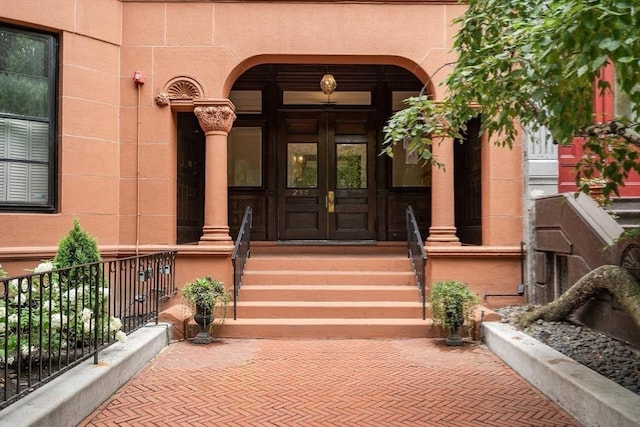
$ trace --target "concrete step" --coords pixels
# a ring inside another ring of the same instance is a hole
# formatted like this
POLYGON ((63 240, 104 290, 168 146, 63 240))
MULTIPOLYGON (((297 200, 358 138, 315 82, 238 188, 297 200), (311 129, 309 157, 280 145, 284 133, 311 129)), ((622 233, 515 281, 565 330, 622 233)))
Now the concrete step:
POLYGON ((640 198, 634 197, 625 197, 611 199, 611 204, 603 208, 613 216, 617 223, 627 230, 629 229, 636 228, 640 223, 640 198))
POLYGON ((349 285, 406 285, 415 284, 415 274, 411 271, 375 271, 371 272, 359 271, 327 271, 305 270, 286 270, 276 271, 247 269, 244 274, 243 281, 243 285, 349 285))
POLYGON ((640 211, 636 210, 609 210, 609 212, 613 214, 616 221, 619 224, 624 228, 634 228, 640 225, 640 211))
POLYGON ((243 285, 240 290, 240 296, 239 301, 362 301, 384 301, 388 300, 399 301, 419 301, 420 297, 416 285, 243 285))
POLYGON ((436 329, 431 326, 431 320, 413 319, 328 319, 324 318, 320 319, 309 318, 299 319, 262 319, 229 319, 215 332, 216 336, 226 338, 341 338, 414 338, 435 337, 436 329))
POLYGON ((310 242, 283 242, 251 241, 251 250, 252 256, 257 255, 275 255, 273 254, 298 255, 304 254, 311 255, 316 255, 321 254, 345 256, 372 255, 398 255, 407 257, 407 246, 406 242, 361 242, 361 244, 325 241, 316 243, 310 242))
POLYGON ((243 319, 261 318, 288 319, 297 318, 301 319, 310 318, 327 320, 332 319, 416 319, 422 317, 422 304, 418 302, 374 301, 366 301, 362 302, 356 301, 289 301, 285 302, 279 301, 239 301, 237 307, 237 316, 243 319))
POLYGON ((289 270, 306 271, 379 271, 385 272, 398 271, 406 271, 411 268, 410 260, 405 256, 400 255, 396 256, 390 255, 368 255, 344 256, 323 254, 313 255, 301 255, 286 254, 282 255, 254 255, 247 262, 247 270, 270 271, 285 271, 289 270))
POLYGON ((640 197, 615 197, 611 199, 611 205, 604 208, 607 210, 629 210, 640 211, 640 197))
POLYGON ((412 268, 403 246, 395 245, 383 248, 368 245, 338 246, 308 246, 292 245, 259 247, 252 250, 252 255, 247 263, 237 304, 237 320, 228 319, 216 334, 222 337, 252 338, 382 338, 427 337, 434 333, 430 320, 422 320, 422 304, 412 268))

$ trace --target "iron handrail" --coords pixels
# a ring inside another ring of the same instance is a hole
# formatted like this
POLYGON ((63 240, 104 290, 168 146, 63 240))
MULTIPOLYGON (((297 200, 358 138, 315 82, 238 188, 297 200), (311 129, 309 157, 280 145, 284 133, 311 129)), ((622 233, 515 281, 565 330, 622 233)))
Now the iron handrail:
POLYGON ((412 207, 408 206, 406 210, 407 244, 407 254, 411 261, 416 278, 416 283, 419 289, 422 302, 422 315, 424 321, 426 318, 426 305, 425 282, 425 269, 427 257, 423 242, 412 207))
POLYGON ((154 320, 157 324, 161 302, 177 292, 174 273, 176 250, 91 263, 56 269, 49 263, 43 263, 30 274, 0 278, 0 410, 22 398, 38 387, 92 357, 94 364, 98 363, 99 352, 115 342, 121 333, 128 334, 154 320))
POLYGON ((247 260, 250 256, 250 248, 252 221, 252 210, 251 206, 247 206, 244 213, 242 223, 235 242, 234 250, 232 256, 232 260, 234 271, 234 305, 233 309, 235 321, 237 318, 237 302, 244 272, 244 268, 247 260))

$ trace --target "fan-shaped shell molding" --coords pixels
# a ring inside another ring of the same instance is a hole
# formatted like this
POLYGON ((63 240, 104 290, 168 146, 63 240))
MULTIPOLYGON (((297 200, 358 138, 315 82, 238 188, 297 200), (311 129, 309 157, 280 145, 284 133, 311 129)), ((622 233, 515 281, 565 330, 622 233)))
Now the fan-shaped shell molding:
POLYGON ((169 86, 168 91, 169 97, 172 99, 192 99, 201 97, 200 91, 198 89, 195 84, 187 80, 178 80, 169 86))
POLYGON ((195 79, 187 76, 179 76, 170 80, 165 86, 164 90, 156 96, 156 104, 160 106, 165 106, 175 102, 193 101, 195 99, 202 98, 204 94, 202 87, 195 79))

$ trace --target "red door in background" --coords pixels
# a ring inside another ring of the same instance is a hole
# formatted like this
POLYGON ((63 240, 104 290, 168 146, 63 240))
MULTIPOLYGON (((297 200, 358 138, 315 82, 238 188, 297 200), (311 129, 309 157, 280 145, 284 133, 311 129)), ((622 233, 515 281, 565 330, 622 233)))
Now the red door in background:
MULTIPOLYGON (((575 181, 576 172, 575 167, 582 155, 582 147, 585 139, 576 137, 570 145, 562 146, 558 146, 558 192, 575 192, 577 188, 575 181)), ((613 94, 609 92, 601 94, 597 90, 594 94, 594 110, 595 116, 594 121, 595 123, 611 120, 615 114, 615 102, 613 94)), ((625 182, 625 186, 619 188, 620 197, 640 197, 640 176, 632 172, 629 177, 625 182)), ((611 83, 612 87, 614 86, 614 70, 612 66, 603 68, 600 79, 611 83)))

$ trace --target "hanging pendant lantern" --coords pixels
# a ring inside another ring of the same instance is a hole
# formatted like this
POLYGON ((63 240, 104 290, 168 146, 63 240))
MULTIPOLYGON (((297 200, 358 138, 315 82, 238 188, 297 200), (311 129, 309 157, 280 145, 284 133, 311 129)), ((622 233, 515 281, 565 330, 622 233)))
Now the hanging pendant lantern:
POLYGON ((320 86, 323 93, 328 96, 332 94, 336 88, 337 84, 335 79, 333 75, 327 72, 328 73, 325 73, 320 82, 320 86))

